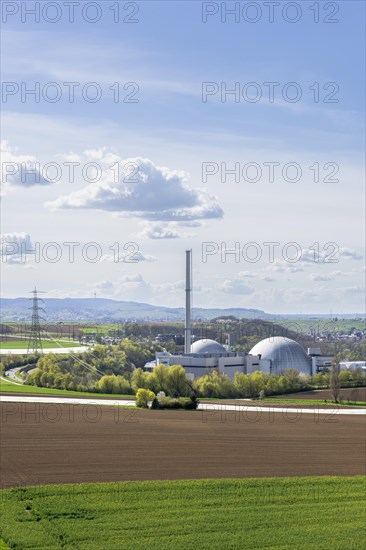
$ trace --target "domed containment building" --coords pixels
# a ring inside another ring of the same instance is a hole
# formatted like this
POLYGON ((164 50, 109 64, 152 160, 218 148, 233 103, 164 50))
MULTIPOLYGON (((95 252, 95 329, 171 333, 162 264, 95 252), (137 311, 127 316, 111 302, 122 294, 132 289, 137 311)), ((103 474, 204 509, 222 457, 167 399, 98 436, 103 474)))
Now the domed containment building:
POLYGON ((266 360, 270 362, 270 374, 280 374, 289 369, 293 369, 306 374, 312 374, 311 360, 302 346, 295 341, 289 338, 277 336, 278 337, 271 337, 263 340, 258 343, 251 349, 250 354, 256 356, 260 356, 261 360, 266 360))
POLYGON ((189 378, 193 379, 204 375, 213 370, 227 374, 232 380, 237 372, 248 374, 257 371, 273 374, 283 374, 290 368, 306 374, 314 374, 323 368, 331 366, 331 357, 322 356, 319 349, 309 349, 308 355, 302 346, 295 341, 285 337, 270 337, 259 342, 252 348, 249 354, 242 352, 232 352, 230 346, 224 346, 215 340, 207 339, 198 340, 191 345, 190 354, 171 354, 165 351, 156 353, 156 360, 145 365, 146 370, 151 370, 158 364, 170 365, 179 364, 184 367, 189 378))
POLYGON ((331 365, 331 357, 321 355, 320 348, 309 348, 308 355, 299 343, 285 337, 272 337, 262 340, 253 347, 249 354, 233 351, 230 342, 230 333, 228 337, 228 345, 224 346, 215 340, 209 339, 202 339, 192 343, 191 303, 192 283, 192 274, 191 251, 186 250, 186 291, 184 354, 172 354, 166 351, 156 353, 155 361, 150 362, 145 365, 145 369, 151 371, 156 365, 161 364, 168 366, 178 364, 183 366, 188 377, 192 379, 202 376, 214 370, 226 374, 233 380, 237 372, 248 374, 259 371, 271 374, 278 374, 283 373, 290 369, 295 369, 306 374, 313 374, 326 367, 331 365))
MULTIPOLYGON (((189 353, 179 354, 171 354, 167 352, 157 352, 155 364, 163 364, 167 366, 176 364, 180 364, 184 367, 189 378, 193 379, 197 377, 205 375, 213 370, 217 370, 221 373, 226 373, 230 378, 234 378, 235 372, 247 372, 248 367, 251 373, 259 368, 259 358, 248 356, 244 353, 237 353, 230 351, 230 346, 224 346, 215 340, 209 339, 200 339, 193 343, 190 347, 189 353)), ((156 365, 152 364, 146 364, 145 369, 150 370, 156 365)))
POLYGON ((223 345, 214 340, 210 339, 202 339, 195 342, 191 345, 191 353, 196 354, 217 354, 217 353, 221 354, 227 352, 223 345))

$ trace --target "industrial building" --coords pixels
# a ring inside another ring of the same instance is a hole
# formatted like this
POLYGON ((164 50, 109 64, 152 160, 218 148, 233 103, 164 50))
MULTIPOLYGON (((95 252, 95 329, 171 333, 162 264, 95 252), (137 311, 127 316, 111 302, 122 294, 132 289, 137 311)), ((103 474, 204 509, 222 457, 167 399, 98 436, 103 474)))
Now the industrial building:
POLYGON ((236 372, 242 372, 248 374, 257 371, 273 374, 282 374, 291 368, 308 375, 313 375, 325 368, 330 368, 332 364, 332 357, 321 355, 319 348, 309 348, 307 354, 302 346, 293 340, 285 337, 271 337, 261 341, 254 346, 248 354, 232 352, 228 346, 224 346, 213 340, 207 339, 198 340, 192 344, 190 353, 178 354, 171 354, 167 352, 156 352, 156 362, 147 365, 147 369, 151 369, 157 364, 163 364, 167 366, 178 364, 184 367, 189 378, 193 379, 204 375, 215 369, 220 373, 226 373, 230 379, 234 378, 236 372))
POLYGON ((324 368, 329 368, 332 363, 332 357, 322 355, 319 348, 309 348, 307 353, 301 345, 289 338, 277 336, 265 339, 256 344, 248 354, 232 352, 230 345, 225 346, 212 339, 202 339, 192 343, 191 316, 192 270, 192 250, 186 250, 186 296, 185 319, 185 350, 183 354, 171 354, 167 352, 157 352, 155 361, 149 363, 144 367, 151 371, 158 363, 167 366, 178 364, 184 367, 189 378, 193 379, 204 375, 213 370, 227 374, 232 380, 237 372, 248 374, 256 371, 260 371, 270 374, 281 374, 290 368, 305 374, 312 375, 324 368))
POLYGON ((228 346, 225 347, 213 340, 207 339, 203 339, 197 341, 192 344, 190 353, 178 354, 171 354, 167 352, 156 352, 156 362, 146 368, 152 368, 157 364, 163 364, 167 366, 178 364, 184 367, 189 378, 192 379, 202 376, 213 370, 218 370, 219 373, 226 373, 232 380, 236 372, 250 373, 259 370, 264 370, 269 371, 270 367, 270 363, 266 360, 256 356, 248 354, 231 352, 228 346))

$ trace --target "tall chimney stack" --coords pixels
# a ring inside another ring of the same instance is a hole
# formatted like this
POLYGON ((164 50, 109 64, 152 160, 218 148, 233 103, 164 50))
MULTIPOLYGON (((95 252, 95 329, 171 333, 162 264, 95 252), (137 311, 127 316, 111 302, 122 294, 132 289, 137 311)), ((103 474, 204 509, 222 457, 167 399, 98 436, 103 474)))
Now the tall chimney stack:
POLYGON ((191 353, 191 304, 192 282, 192 250, 186 250, 186 287, 185 291, 186 295, 185 314, 185 353, 191 353))

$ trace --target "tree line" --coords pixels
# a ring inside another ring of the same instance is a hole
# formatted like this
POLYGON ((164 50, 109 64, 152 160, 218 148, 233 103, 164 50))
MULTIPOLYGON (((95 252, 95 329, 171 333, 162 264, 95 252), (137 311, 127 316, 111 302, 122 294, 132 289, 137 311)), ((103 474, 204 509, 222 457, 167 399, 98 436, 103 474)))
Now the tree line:
MULTIPOLYGON (((97 345, 84 354, 59 355, 49 354, 42 356, 7 356, 1 365, 2 372, 13 368, 30 365, 34 367, 25 378, 25 383, 34 386, 76 391, 135 395, 140 388, 156 393, 163 392, 168 396, 176 398, 195 396, 213 398, 254 398, 260 395, 271 396, 317 388, 326 388, 335 384, 330 372, 325 371, 310 377, 291 369, 280 375, 271 375, 258 371, 252 374, 236 373, 233 381, 226 375, 213 371, 191 382, 187 377, 185 370, 180 364, 169 367, 158 365, 151 373, 144 370, 145 363, 155 358, 155 351, 161 351, 161 346, 150 341, 137 343, 126 338, 117 345, 97 345)), ((366 385, 366 374, 360 369, 339 371, 337 384, 346 387, 366 385)))

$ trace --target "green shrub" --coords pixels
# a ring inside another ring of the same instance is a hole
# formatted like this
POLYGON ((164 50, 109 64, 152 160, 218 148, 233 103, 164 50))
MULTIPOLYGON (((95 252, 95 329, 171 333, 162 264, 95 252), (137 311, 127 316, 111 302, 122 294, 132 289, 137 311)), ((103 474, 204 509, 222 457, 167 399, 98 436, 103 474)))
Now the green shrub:
POLYGON ((155 393, 150 390, 144 389, 145 388, 141 388, 137 391, 136 398, 136 406, 142 408, 148 408, 149 404, 149 402, 153 402, 156 397, 155 393))
POLYGON ((197 409, 198 405, 198 401, 196 397, 194 396, 191 398, 179 398, 179 404, 183 409, 188 410, 193 410, 197 409))
POLYGON ((178 399, 169 397, 164 397, 160 399, 159 404, 159 408, 164 409, 174 409, 181 408, 178 399))
POLYGON ((165 396, 160 396, 159 400, 158 398, 154 399, 152 403, 151 408, 158 409, 179 409, 192 410, 196 409, 198 405, 198 401, 196 397, 191 398, 187 397, 173 398, 165 396))

